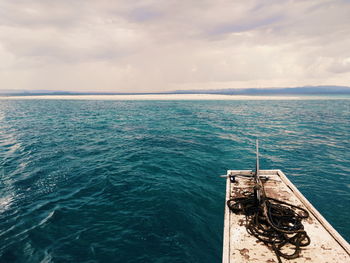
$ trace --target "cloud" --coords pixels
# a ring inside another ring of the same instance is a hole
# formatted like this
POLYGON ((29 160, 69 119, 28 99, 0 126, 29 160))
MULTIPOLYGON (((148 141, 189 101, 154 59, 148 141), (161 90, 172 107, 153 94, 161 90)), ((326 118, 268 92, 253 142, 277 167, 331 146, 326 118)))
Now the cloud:
POLYGON ((350 4, 346 1, 281 1, 273 0, 261 2, 256 0, 242 1, 196 1, 106 1, 79 0, 75 1, 12 0, 0 2, 0 86, 5 89, 41 89, 137 92, 164 91, 174 89, 191 88, 237 88, 328 84, 341 85, 349 85, 350 76, 349 56, 350 12, 350 4))

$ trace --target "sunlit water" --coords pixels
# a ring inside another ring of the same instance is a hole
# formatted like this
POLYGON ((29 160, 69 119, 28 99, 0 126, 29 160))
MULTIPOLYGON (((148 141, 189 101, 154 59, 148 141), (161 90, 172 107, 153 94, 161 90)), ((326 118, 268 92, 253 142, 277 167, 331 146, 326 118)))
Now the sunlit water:
POLYGON ((259 137, 261 150, 261 165, 263 169, 282 169, 290 179, 325 217, 346 239, 350 241, 350 229, 348 220, 350 216, 350 100, 332 100, 246 101, 85 101, 63 100, 1 100, 0 106, 0 262, 209 262, 221 262, 225 180, 218 177, 229 169, 249 169, 254 167, 254 140, 259 137))

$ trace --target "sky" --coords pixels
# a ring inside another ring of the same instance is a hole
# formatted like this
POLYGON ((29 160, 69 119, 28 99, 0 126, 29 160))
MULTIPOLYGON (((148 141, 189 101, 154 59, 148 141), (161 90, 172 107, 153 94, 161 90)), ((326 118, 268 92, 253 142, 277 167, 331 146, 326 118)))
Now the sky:
POLYGON ((217 0, 213 1, 201 0, 146 0, 142 1, 70 0, 0 0, 0 89, 13 90, 49 90, 115 92, 158 92, 191 89, 206 89, 284 87, 311 85, 350 85, 350 0, 297 0, 293 1, 281 0, 217 0))

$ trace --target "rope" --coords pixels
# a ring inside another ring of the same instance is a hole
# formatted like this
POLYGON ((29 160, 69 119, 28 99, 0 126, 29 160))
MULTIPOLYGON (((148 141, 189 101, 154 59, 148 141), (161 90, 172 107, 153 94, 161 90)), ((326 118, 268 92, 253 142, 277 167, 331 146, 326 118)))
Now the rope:
POLYGON ((279 263, 282 263, 281 257, 287 259, 294 259, 300 256, 301 247, 304 247, 310 244, 310 239, 306 232, 302 223, 302 220, 308 218, 309 214, 307 210, 301 207, 266 196, 264 188, 262 185, 262 196, 261 201, 259 204, 253 194, 254 193, 248 192, 243 193, 244 196, 231 199, 226 202, 232 212, 245 215, 246 219, 246 226, 247 232, 273 249, 277 257, 279 263), (288 251, 293 251, 290 253, 282 252, 283 248, 288 245, 288 251))

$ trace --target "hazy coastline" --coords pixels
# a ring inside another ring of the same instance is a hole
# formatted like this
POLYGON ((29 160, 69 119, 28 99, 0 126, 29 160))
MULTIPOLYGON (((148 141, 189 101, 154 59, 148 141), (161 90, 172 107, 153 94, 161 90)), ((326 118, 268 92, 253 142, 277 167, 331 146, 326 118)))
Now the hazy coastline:
POLYGON ((296 96, 284 95, 273 95, 269 96, 263 95, 233 95, 211 94, 146 94, 139 95, 135 94, 133 95, 37 95, 15 96, 0 96, 0 100, 68 100, 308 100, 313 99, 317 100, 322 99, 350 99, 350 96, 326 95, 300 95, 296 96))

